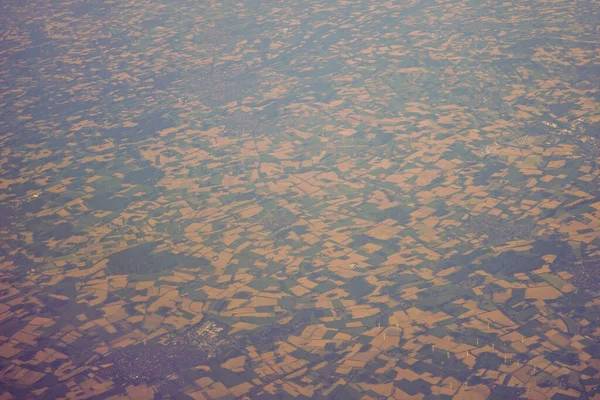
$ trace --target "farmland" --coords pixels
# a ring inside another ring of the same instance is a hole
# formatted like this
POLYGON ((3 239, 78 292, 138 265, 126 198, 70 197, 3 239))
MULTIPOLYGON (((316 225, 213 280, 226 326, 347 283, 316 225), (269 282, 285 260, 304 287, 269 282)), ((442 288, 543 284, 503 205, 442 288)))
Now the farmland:
POLYGON ((324 399, 600 399, 600 52, 600 4, 597 0, 496 2, 451 1, 313 2, 84 2, 76 0, 54 5, 37 1, 2 5, 0 119, 0 365, 1 399, 43 398, 324 399))

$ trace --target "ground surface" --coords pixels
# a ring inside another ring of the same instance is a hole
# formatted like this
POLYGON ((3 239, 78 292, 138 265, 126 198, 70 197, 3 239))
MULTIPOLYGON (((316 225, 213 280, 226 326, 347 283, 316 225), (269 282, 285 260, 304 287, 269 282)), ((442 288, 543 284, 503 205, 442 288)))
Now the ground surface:
POLYGON ((309 2, 207 1, 131 2, 82 1, 40 2, 2 2, 0 9, 0 398, 186 398, 543 399, 600 398, 600 167, 600 1, 313 1, 309 2))

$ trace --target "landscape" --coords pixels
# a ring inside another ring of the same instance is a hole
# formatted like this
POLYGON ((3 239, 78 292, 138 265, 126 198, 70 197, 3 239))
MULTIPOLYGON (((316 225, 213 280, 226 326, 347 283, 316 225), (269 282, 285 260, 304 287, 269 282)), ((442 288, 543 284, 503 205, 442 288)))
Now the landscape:
POLYGON ((2 2, 0 11, 0 400, 21 399, 510 399, 557 400, 600 398, 600 0, 506 1, 439 0, 327 1, 88 1, 2 2))

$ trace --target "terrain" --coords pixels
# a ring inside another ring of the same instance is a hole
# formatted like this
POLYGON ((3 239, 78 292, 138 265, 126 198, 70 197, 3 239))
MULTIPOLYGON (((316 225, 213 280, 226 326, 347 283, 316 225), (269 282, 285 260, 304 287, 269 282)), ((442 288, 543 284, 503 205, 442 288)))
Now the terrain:
POLYGON ((0 4, 0 370, 0 399, 102 398, 245 399, 600 399, 600 1, 386 1, 376 2, 138 1, 108 2, 75 0, 52 4, 46 1, 0 4))

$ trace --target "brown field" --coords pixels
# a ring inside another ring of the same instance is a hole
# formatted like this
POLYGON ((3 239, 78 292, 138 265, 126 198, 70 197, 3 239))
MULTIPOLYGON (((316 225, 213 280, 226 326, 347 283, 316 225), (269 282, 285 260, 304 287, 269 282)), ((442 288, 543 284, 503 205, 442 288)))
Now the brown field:
POLYGON ((600 367, 596 342, 600 335, 594 316, 599 314, 597 265, 600 258, 600 168, 597 1, 519 3, 412 0, 361 5, 350 2, 240 2, 83 4, 6 4, 1 33, 4 89, 0 91, 0 274, 0 377, 5 391, 1 398, 216 398, 301 397, 422 399, 431 394, 461 399, 513 398, 596 398, 600 367))

